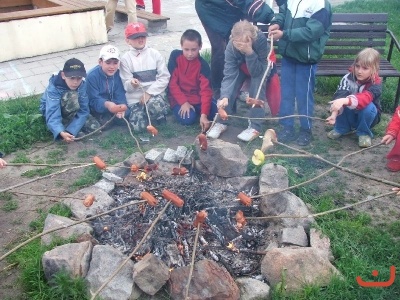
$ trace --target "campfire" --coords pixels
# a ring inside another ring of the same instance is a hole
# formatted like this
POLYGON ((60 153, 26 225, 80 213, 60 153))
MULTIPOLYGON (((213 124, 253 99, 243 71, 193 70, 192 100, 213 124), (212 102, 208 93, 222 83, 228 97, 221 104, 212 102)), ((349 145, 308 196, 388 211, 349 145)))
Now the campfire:
POLYGON ((201 226, 201 231, 198 248, 196 252, 196 261, 207 258, 213 260, 222 265, 234 276, 252 275, 256 276, 260 274, 259 266, 261 257, 258 252, 266 248, 265 233, 266 225, 253 223, 245 225, 245 219, 242 215, 251 216, 261 216, 257 204, 245 205, 237 198, 240 191, 231 189, 217 187, 210 182, 204 174, 192 170, 188 174, 181 176, 162 176, 152 177, 151 172, 147 174, 146 178, 140 178, 140 174, 132 173, 128 176, 136 176, 139 182, 135 184, 121 184, 116 187, 111 194, 115 202, 110 208, 120 206, 135 199, 140 199, 142 191, 147 191, 158 199, 158 205, 154 206, 142 204, 138 207, 132 206, 118 210, 112 214, 97 218, 92 223, 94 230, 94 237, 102 244, 111 245, 125 254, 129 254, 142 239, 146 232, 167 202, 162 196, 162 191, 168 189, 184 200, 184 204, 181 208, 171 204, 153 230, 150 236, 133 257, 138 260, 147 253, 152 253, 159 258, 170 268, 182 267, 190 264, 196 232, 194 224, 197 213, 205 211, 207 216, 201 226))

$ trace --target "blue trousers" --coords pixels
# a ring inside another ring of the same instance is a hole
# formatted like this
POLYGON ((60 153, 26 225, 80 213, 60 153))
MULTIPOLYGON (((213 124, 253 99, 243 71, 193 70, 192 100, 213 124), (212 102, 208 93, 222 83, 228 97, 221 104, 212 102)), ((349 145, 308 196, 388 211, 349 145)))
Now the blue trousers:
MULTIPOLYGON (((182 125, 191 125, 198 121, 201 114, 201 104, 193 105, 194 109, 196 110, 190 110, 189 117, 183 118, 180 116, 179 111, 181 107, 180 105, 176 105, 172 110, 175 117, 178 122, 182 125)), ((217 108, 216 101, 215 99, 212 99, 210 113, 207 118, 211 121, 214 117, 218 110, 217 108)))
MULTIPOLYGON (((298 63, 293 60, 282 57, 281 74, 281 98, 280 111, 279 115, 282 117, 284 116, 293 115, 295 111, 295 103, 297 106, 297 110, 299 115, 313 116, 314 110, 314 98, 313 94, 315 85, 315 76, 317 65, 315 64, 306 64, 298 63)), ((311 130, 312 124, 312 120, 304 117, 300 117, 300 127, 304 130, 311 130)), ((294 118, 281 119, 279 123, 285 127, 294 127, 294 118)))
POLYGON ((376 106, 372 102, 367 106, 361 110, 350 109, 345 107, 341 115, 336 118, 336 122, 334 128, 338 133, 345 134, 355 129, 358 136, 367 135, 373 137, 371 129, 372 124, 378 113, 376 106))

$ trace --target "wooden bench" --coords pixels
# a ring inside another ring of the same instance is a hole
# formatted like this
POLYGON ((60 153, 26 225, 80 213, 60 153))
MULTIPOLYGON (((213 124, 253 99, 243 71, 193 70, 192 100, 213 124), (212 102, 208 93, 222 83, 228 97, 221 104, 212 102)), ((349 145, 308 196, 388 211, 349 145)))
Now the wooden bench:
MULTIPOLYGON (((142 10, 138 10, 136 11, 137 15, 137 18, 140 19, 146 20, 148 23, 149 31, 156 31, 160 29, 165 29, 167 26, 167 21, 171 19, 170 18, 165 16, 159 15, 142 10)), ((116 12, 123 15, 127 15, 126 9, 125 6, 119 5, 117 5, 116 12)), ((97 1, 93 1, 96 3, 100 5, 106 6, 106 2, 97 1)))
MULTIPOLYGON (((388 28, 388 13, 333 13, 332 25, 330 37, 325 48, 324 54, 321 60, 318 64, 316 75, 333 77, 340 76, 344 76, 353 62, 356 55, 359 51, 367 47, 372 47, 381 53, 380 71, 379 74, 384 80, 388 77, 396 77, 398 80, 393 110, 399 105, 400 89, 400 73, 393 65, 391 61, 393 54, 400 55, 400 45, 393 33, 388 28), (386 39, 389 38, 389 48, 386 56, 386 39)), ((267 32, 267 26, 260 24, 261 31, 267 32)), ((280 67, 279 59, 277 64, 279 73, 280 67)))
POLYGON ((12 20, 16 20, 63 14, 99 10, 103 9, 104 5, 100 5, 89 1, 79 0, 0 0, 0 22, 7 22, 12 20))

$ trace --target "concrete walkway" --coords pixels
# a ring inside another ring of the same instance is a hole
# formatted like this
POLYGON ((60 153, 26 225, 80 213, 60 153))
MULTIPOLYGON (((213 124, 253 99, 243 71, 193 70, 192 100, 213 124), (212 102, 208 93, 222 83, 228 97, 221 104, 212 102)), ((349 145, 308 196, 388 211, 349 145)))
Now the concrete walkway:
MULTIPOLYGON (((99 52, 103 45, 96 45, 83 48, 74 49, 28 58, 24 58, 0 63, 0 100, 4 100, 12 98, 42 93, 46 89, 50 75, 63 68, 64 62, 68 59, 74 57, 79 59, 84 63, 87 70, 97 65, 99 52)), ((194 0, 170 0, 166 1, 162 1, 162 15, 170 17, 168 24, 166 29, 154 34, 150 34, 148 40, 148 45, 160 51, 167 61, 171 50, 180 48, 180 36, 185 30, 190 28, 198 30, 202 34, 203 40, 203 49, 211 48, 209 42, 200 21, 197 16, 194 6, 194 0)), ((116 21, 115 26, 108 36, 110 44, 117 46, 123 54, 129 48, 124 39, 124 29, 126 22, 116 21)), ((347 0, 331 0, 332 5, 339 5, 347 0)), ((145 1, 147 6, 146 10, 151 12, 151 1, 145 1)))

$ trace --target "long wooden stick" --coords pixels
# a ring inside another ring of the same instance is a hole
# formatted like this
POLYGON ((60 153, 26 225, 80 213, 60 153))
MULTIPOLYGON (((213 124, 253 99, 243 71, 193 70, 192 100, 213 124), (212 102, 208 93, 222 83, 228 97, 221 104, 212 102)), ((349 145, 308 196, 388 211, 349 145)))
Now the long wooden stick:
POLYGON ((154 220, 149 228, 139 243, 131 253, 119 266, 113 273, 100 287, 96 292, 92 295, 91 300, 94 300, 95 298, 104 288, 119 272, 125 265, 133 256, 135 254, 147 237, 151 232, 158 221, 165 212, 171 202, 169 201, 168 201, 161 212, 159 214, 155 220, 154 220))
POLYGON ((89 221, 96 218, 110 213, 116 210, 124 208, 133 205, 135 205, 146 202, 146 200, 141 200, 139 201, 125 204, 107 211, 93 216, 79 221, 77 221, 68 225, 64 225, 45 231, 30 238, 24 242, 18 245, 0 257, 0 261, 1 261, 8 256, 14 252, 27 244, 32 241, 40 237, 49 233, 53 232, 70 227, 89 221))
POLYGON ((4 192, 15 188, 24 185, 40 180, 57 175, 64 173, 70 170, 76 169, 89 166, 94 165, 94 163, 88 163, 90 164, 86 164, 69 168, 53 173, 43 176, 37 178, 21 183, 15 185, 4 189, 0 190, 0 194, 4 192))
POLYGON ((74 141, 78 141, 88 137, 96 133, 107 126, 115 117, 115 113, 109 120, 100 127, 97 129, 83 136, 78 138, 74 138, 74 141))
POLYGON ((191 298, 188 298, 189 290, 190 285, 193 273, 196 252, 198 240, 200 230, 200 226, 203 224, 200 222, 198 222, 197 226, 197 230, 195 238, 194 243, 192 254, 192 258, 190 268, 188 279, 188 282, 186 287, 185 298, 183 299, 188 300, 191 298))

